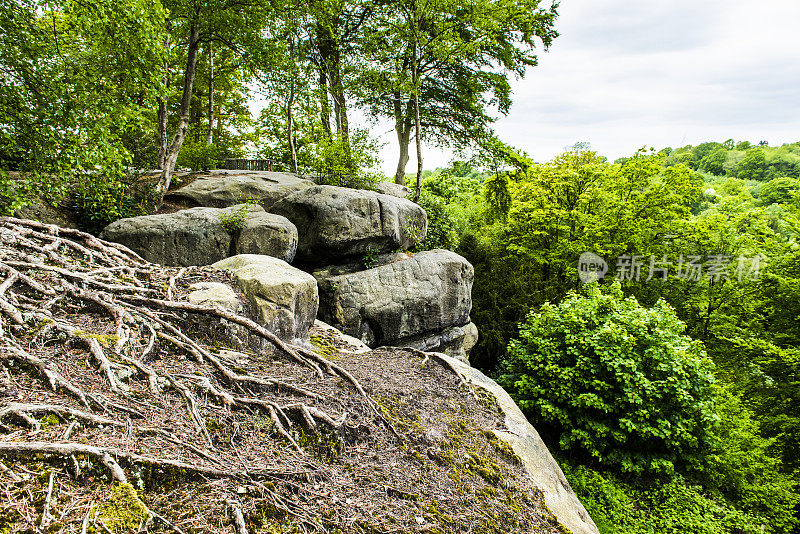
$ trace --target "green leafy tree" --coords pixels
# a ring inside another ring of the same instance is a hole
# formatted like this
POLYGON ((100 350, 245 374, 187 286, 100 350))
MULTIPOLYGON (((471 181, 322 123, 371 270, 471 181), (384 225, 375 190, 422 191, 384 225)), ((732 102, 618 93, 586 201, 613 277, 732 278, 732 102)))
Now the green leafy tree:
POLYGON ((163 46, 171 52, 172 58, 181 63, 180 89, 175 113, 174 128, 171 143, 168 136, 169 116, 172 108, 167 101, 172 92, 171 86, 174 80, 166 76, 160 86, 158 130, 161 144, 159 158, 161 174, 156 186, 160 202, 170 185, 180 151, 189 131, 192 115, 192 102, 201 54, 204 46, 215 44, 228 48, 243 58, 257 58, 257 54, 247 52, 260 49, 263 43, 263 31, 271 7, 267 4, 253 1, 215 0, 199 3, 182 0, 163 0, 169 15, 164 27, 169 29, 169 38, 164 40, 163 46))
POLYGON ((710 152, 700 160, 699 169, 706 172, 716 175, 725 175, 725 168, 724 166, 728 157, 728 151, 724 148, 719 148, 710 152))
POLYGON ((494 119, 490 114, 493 109, 505 115, 511 106, 510 75, 523 76, 527 67, 536 66, 538 48, 547 49, 557 34, 554 29, 557 4, 545 7, 537 0, 505 0, 454 2, 450 0, 404 0, 400 2, 378 2, 375 17, 370 26, 371 38, 365 42, 363 50, 369 66, 358 83, 362 89, 359 100, 375 118, 388 118, 393 121, 400 150, 395 180, 404 183, 412 134, 434 143, 462 147, 474 145, 476 140, 487 136, 488 127, 494 119))
POLYGON ((744 157, 736 167, 736 175, 739 179, 746 180, 762 180, 766 178, 767 174, 767 170, 766 157, 763 149, 755 148, 747 151, 744 157))
POLYGON ((2 0, 0 6, 0 166, 23 171, 31 189, 52 201, 62 198, 70 184, 100 182, 120 179, 133 158, 125 141, 130 131, 140 130, 155 99, 163 53, 161 42, 165 11, 160 4, 138 0, 73 2, 69 0, 52 2, 2 0))
POLYGON ((596 284, 591 284, 583 296, 573 293, 557 306, 545 304, 538 313, 531 313, 520 329, 520 338, 511 342, 500 380, 535 425, 561 449, 598 463, 631 472, 672 472, 676 466, 699 465, 704 452, 711 443, 716 422, 713 368, 701 345, 684 334, 685 327, 668 304, 660 300, 653 308, 644 308, 632 297, 625 298, 618 284, 612 285, 604 294, 596 284))
POLYGON ((760 189, 758 197, 760 202, 765 205, 776 203, 792 203, 800 191, 800 180, 792 178, 785 177, 783 178, 776 178, 764 184, 760 189))

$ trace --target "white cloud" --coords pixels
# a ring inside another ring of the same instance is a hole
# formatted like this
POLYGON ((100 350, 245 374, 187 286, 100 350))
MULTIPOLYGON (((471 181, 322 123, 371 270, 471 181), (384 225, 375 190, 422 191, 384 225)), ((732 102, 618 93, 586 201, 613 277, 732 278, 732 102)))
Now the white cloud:
MULTIPOLYGON (((768 140, 772 145, 800 140, 800 3, 795 0, 764 0, 757 2, 738 0, 564 0, 556 26, 560 33, 550 52, 540 55, 540 64, 514 85, 514 104, 509 115, 495 123, 500 138, 523 149, 538 160, 547 160, 575 141, 589 141, 595 149, 612 159, 629 154, 644 145, 660 147, 729 139, 768 140)), ((429 148, 424 152, 426 169, 446 164, 452 155, 429 148)), ((391 173, 396 165, 396 142, 389 132, 384 153, 386 171, 391 173)), ((381 125, 379 129, 390 131, 391 125, 381 125)), ((414 155, 407 171, 413 172, 414 155)))

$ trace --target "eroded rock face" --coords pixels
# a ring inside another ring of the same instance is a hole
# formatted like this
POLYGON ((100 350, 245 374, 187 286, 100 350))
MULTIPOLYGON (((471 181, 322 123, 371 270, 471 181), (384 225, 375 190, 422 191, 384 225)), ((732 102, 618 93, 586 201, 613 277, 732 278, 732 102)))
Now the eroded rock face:
POLYGON ((173 266, 208 265, 235 254, 244 253, 254 253, 274 256, 289 262, 293 259, 297 246, 297 230, 292 223, 283 217, 265 212, 261 206, 246 207, 236 206, 224 209, 199 207, 173 213, 152 215, 117 220, 105 228, 101 237, 124 245, 133 250, 150 262, 173 266), (240 213, 245 217, 240 230, 227 229, 225 221, 235 216, 234 212, 240 213))
POLYGON ((438 332, 401 340, 393 343, 398 346, 410 347, 427 352, 439 352, 444 353, 465 363, 469 364, 469 352, 476 345, 479 335, 477 327, 472 321, 465 325, 451 327, 438 332))
POLYGON ((320 319, 371 346, 396 344, 402 340, 468 324, 471 307, 471 292, 474 274, 471 264, 457 254, 444 250, 431 250, 412 255, 404 254, 387 255, 381 258, 383 264, 367 270, 354 270, 354 266, 322 269, 314 272, 320 287, 320 319))
POLYGON ((385 252, 399 248, 409 248, 415 240, 424 240, 427 224, 427 215, 421 207, 405 199, 373 192, 332 186, 315 186, 289 196, 273 205, 270 211, 285 217, 297 226, 299 237, 297 259, 302 262, 317 265, 335 263, 363 255, 370 248, 376 252, 385 252))
POLYGON ((308 342, 309 331, 315 320, 319 304, 316 279, 312 276, 293 267, 284 261, 270 256, 247 254, 227 258, 214 264, 213 267, 231 272, 236 283, 251 304, 259 322, 284 340, 308 342))
POLYGON ((187 185, 168 193, 167 199, 189 202, 193 206, 214 207, 220 208, 239 204, 249 199, 257 199, 259 204, 266 209, 270 208, 275 202, 294 193, 314 186, 314 182, 289 173, 254 171, 234 171, 216 170, 205 176, 199 177, 187 185))
POLYGON ((213 305, 222 307, 232 311, 237 314, 242 312, 242 306, 236 294, 231 287, 223 283, 217 282, 199 282, 189 286, 190 292, 187 297, 189 302, 193 304, 204 305, 213 305))
POLYGON ((375 185, 375 189, 378 193, 390 195, 395 196, 401 198, 407 198, 410 193, 410 189, 406 186, 394 183, 395 182, 382 181, 384 182, 379 182, 375 185))
POLYGON ((494 381, 486 376, 480 371, 456 359, 443 354, 439 354, 465 381, 490 393, 497 403, 504 416, 506 430, 493 430, 497 437, 508 444, 522 461, 523 465, 536 486, 543 492, 545 504, 563 526, 567 527, 573 534, 599 534, 597 527, 578 499, 565 477, 560 467, 552 456, 536 430, 528 421, 522 412, 507 392, 494 381))

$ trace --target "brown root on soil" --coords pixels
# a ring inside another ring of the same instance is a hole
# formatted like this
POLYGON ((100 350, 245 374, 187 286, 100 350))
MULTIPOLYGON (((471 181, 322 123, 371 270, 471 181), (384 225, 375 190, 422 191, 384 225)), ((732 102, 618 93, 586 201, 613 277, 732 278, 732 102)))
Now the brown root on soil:
POLYGON ((486 458, 509 456, 481 429, 497 426, 497 414, 470 396, 468 387, 444 367, 431 365, 426 355, 394 349, 358 356, 334 350, 330 360, 311 350, 285 343, 245 314, 240 315, 223 308, 188 303, 189 286, 196 281, 219 280, 231 283, 226 273, 202 267, 180 269, 151 265, 128 249, 81 232, 14 218, 0 218, 0 502, 0 532, 433 532, 472 532, 477 523, 485 532, 520 531, 557 532, 535 489, 500 481, 525 478, 511 456, 500 462, 486 458), (451 424, 464 418, 475 424, 458 423, 460 438, 448 434, 451 424), (479 448, 463 441, 464 434, 481 443, 479 448))

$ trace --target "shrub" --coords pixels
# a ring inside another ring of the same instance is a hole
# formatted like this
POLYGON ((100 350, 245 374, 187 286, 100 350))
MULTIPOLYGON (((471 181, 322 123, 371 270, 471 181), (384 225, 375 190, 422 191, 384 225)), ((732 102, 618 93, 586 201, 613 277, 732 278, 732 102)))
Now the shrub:
POLYGON ((210 144, 203 141, 197 142, 186 142, 182 147, 175 164, 179 167, 188 168, 194 171, 217 169, 221 162, 221 151, 219 147, 214 144, 210 144))
POLYGON ((232 206, 218 213, 218 219, 225 230, 230 233, 233 233, 243 229, 246 223, 250 209, 258 204, 258 198, 251 198, 243 200, 240 204, 232 206))
POLYGON ((15 180, 11 178, 7 172, 0 170, 0 215, 7 216, 13 216, 16 211, 28 204, 30 192, 30 187, 25 187, 29 182, 22 180, 15 180))
POLYGON ((712 366, 700 343, 683 334, 685 327, 668 304, 661 300, 651 309, 644 308, 632 297, 624 298, 619 283, 615 283, 603 294, 597 284, 588 285, 584 296, 571 292, 559 306, 545 304, 539 313, 530 313, 520 328, 520 339, 511 341, 499 382, 506 387, 534 424, 539 424, 545 437, 557 442, 561 449, 595 462, 630 472, 672 472, 677 464, 696 464, 712 440, 712 431, 716 421, 712 366))
POLYGON ((692 484, 680 477, 669 479, 642 479, 635 482, 627 482, 614 475, 583 466, 572 466, 566 462, 561 462, 568 481, 595 522, 601 534, 641 534, 664 533, 699 534, 760 534, 766 532, 781 532, 765 525, 765 530, 760 529, 765 519, 737 509, 724 499, 710 495, 700 487, 692 484))
POLYGON ((357 130, 346 141, 343 136, 335 135, 330 138, 321 138, 312 157, 311 170, 317 176, 317 180, 320 184, 361 189, 374 189, 375 185, 382 178, 375 170, 378 164, 377 151, 377 145, 370 139, 365 131, 357 130))
POLYGON ((423 189, 417 203, 424 209, 427 215, 427 230, 424 239, 419 240, 412 246, 412 250, 428 250, 438 248, 452 250, 458 245, 458 234, 456 230, 456 223, 451 213, 450 208, 441 198, 423 189))
POLYGON ((100 232, 109 224, 117 219, 147 214, 156 201, 156 195, 151 183, 137 175, 130 175, 119 177, 88 177, 79 183, 74 193, 75 210, 79 226, 84 230, 96 234, 100 232))

